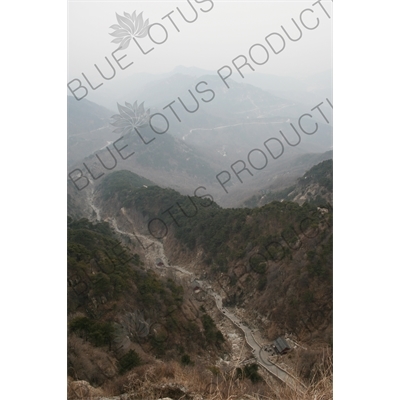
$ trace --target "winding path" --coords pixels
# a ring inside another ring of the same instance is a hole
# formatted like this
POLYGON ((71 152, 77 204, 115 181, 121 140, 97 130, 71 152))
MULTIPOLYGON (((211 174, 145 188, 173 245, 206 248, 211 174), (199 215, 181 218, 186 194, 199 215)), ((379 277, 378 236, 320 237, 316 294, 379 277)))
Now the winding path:
POLYGON ((197 280, 197 281, 206 292, 215 299, 215 302, 218 309, 240 329, 243 331, 246 342, 252 349, 253 354, 259 365, 265 368, 269 372, 292 388, 303 393, 306 386, 292 375, 268 359, 262 346, 256 341, 250 328, 241 322, 237 316, 223 307, 222 299, 220 295, 212 290, 209 284, 205 282, 197 280))

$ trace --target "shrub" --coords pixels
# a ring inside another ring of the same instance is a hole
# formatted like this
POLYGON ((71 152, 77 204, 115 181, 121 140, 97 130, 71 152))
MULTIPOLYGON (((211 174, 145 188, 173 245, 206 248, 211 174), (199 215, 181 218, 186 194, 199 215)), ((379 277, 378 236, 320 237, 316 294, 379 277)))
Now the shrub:
POLYGON ((119 367, 120 365, 119 372, 120 374, 124 374, 124 373, 141 364, 141 360, 139 356, 134 350, 130 350, 129 352, 122 357, 119 361, 119 367))
POLYGON ((191 360, 190 356, 187 354, 183 354, 185 355, 182 355, 181 359, 181 363, 184 365, 194 365, 194 364, 191 360))

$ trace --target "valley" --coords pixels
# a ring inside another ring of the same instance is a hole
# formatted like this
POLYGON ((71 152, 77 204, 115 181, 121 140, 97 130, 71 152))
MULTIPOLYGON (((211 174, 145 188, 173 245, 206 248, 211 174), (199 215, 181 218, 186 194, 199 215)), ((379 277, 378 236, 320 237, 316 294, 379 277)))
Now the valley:
MULTIPOLYGON (((328 97, 307 106, 241 81, 227 80, 229 87, 206 71, 181 68, 170 74, 132 79, 137 89, 131 92, 128 83, 121 93, 134 94, 149 106, 118 102, 119 114, 85 99, 78 103, 68 98, 68 368, 69 398, 124 399, 226 399, 230 398, 311 399, 332 391, 332 236, 333 232, 332 157, 332 104, 328 97)), ((272 83, 255 76, 266 84, 272 83)))
MULTIPOLYGON (((306 247, 315 242, 315 228, 308 224, 295 243, 285 232, 281 236, 293 250, 293 255, 284 251, 281 257, 276 257, 278 249, 267 244, 263 253, 257 244, 248 246, 242 254, 239 246, 234 245, 239 252, 229 256, 224 245, 216 247, 211 235, 206 241, 199 236, 191 238, 186 230, 185 225, 196 235, 197 226, 201 221, 220 214, 228 227, 231 221, 222 215, 234 212, 236 221, 241 225, 242 233, 235 228, 229 230, 241 236, 250 230, 241 222, 260 214, 249 210, 225 211, 209 200, 208 207, 202 209, 196 197, 190 200, 198 211, 188 219, 186 215, 188 199, 169 189, 162 189, 147 180, 127 171, 117 171, 108 176, 92 190, 86 192, 85 202, 78 202, 82 217, 94 224, 109 224, 112 234, 126 250, 114 252, 111 258, 116 260, 138 258, 143 273, 152 275, 162 282, 174 282, 175 287, 182 287, 181 307, 171 309, 174 316, 177 311, 192 328, 205 318, 204 311, 210 316, 225 344, 210 348, 208 354, 189 346, 186 355, 194 365, 211 364, 221 373, 230 375, 250 365, 259 365, 257 375, 274 387, 279 381, 293 392, 303 396, 309 391, 307 379, 299 375, 298 364, 305 355, 312 354, 316 363, 319 349, 329 349, 329 322, 327 328, 328 337, 317 329, 315 323, 330 317, 321 308, 319 297, 329 304, 329 284, 321 294, 314 291, 313 300, 307 302, 304 310, 291 301, 292 295, 287 296, 294 288, 286 287, 282 293, 278 288, 274 270, 278 268, 290 272, 289 265, 305 252, 297 254, 299 247, 306 247), (166 234, 159 236, 159 227, 152 232, 148 229, 148 221, 174 202, 185 214, 180 215, 169 207, 171 219, 166 234), (272 355, 271 351, 274 338, 283 333, 292 345, 290 356, 272 355), (273 304, 285 299, 286 314, 293 319, 290 309, 299 313, 300 321, 279 321, 279 312, 273 304), (247 268, 237 260, 245 255, 247 268), (267 310, 258 302, 267 300, 267 310), (313 311, 313 303, 320 306, 313 311), (311 329, 311 336, 306 332, 311 329)), ((151 337, 151 325, 154 330, 153 335, 165 334, 168 342, 177 334, 169 328, 170 311, 157 316, 152 309, 144 309, 142 319, 153 321, 143 339, 115 339, 125 354, 130 349, 134 349, 149 366, 155 361, 146 344, 151 337)), ((114 323, 123 319, 122 309, 129 310, 131 306, 126 298, 117 308, 122 311, 103 311, 100 320, 114 323)), ((319 241, 329 239, 330 223, 322 223, 327 215, 321 214, 319 225, 319 241)), ((102 301, 105 307, 109 301, 106 293, 98 301, 89 290, 87 300, 77 300, 94 302, 96 309, 102 301)), ((294 211, 299 207, 287 203, 280 212, 294 211)), ((223 240, 231 246, 236 240, 228 234, 223 240)), ((163 350, 156 358, 168 360, 173 354, 166 358, 163 350)), ((272 216, 276 206, 266 205, 271 210, 265 214, 272 216)), ((113 344, 110 348, 114 354, 119 354, 113 344)), ((280 226, 276 222, 272 224, 274 231, 280 226)), ((98 311, 90 311, 88 315, 98 315, 98 311)), ((320 274, 319 285, 326 279, 320 274)), ((278 237, 274 236, 272 243, 278 243, 278 237)), ((98 266, 102 258, 96 255, 98 266)), ((129 266, 129 260, 122 265, 129 266)), ((188 335, 183 331, 181 337, 188 335)), ((93 384, 93 378, 87 380, 93 384)), ((87 280, 86 287, 91 285, 87 280)), ((298 280, 294 275, 291 279, 298 280)))
MULTIPOLYGON (((153 240, 147 236, 130 233, 119 229, 115 218, 105 220, 111 224, 117 234, 140 240, 140 244, 146 248, 145 253, 147 264, 154 271, 161 276, 165 275, 163 268, 172 269, 182 274, 182 278, 178 279, 181 284, 183 280, 190 289, 190 282, 195 281, 204 293, 215 301, 215 305, 225 318, 227 318, 239 328, 259 365, 286 384, 295 391, 304 392, 305 385, 292 375, 269 359, 268 355, 264 349, 265 345, 261 346, 252 333, 255 332, 243 323, 234 313, 233 309, 224 307, 221 295, 213 290, 211 283, 206 280, 201 280, 193 273, 180 266, 170 264, 165 254, 162 242, 153 240), (161 269, 154 266, 157 259, 162 260, 164 265, 161 269)), ((100 211, 91 201, 90 205, 96 212, 96 220, 100 219, 100 211)), ((122 215, 129 220, 123 207, 121 210, 122 215)), ((227 332, 227 337, 233 332, 227 332)), ((264 343, 265 339, 261 338, 264 343)))

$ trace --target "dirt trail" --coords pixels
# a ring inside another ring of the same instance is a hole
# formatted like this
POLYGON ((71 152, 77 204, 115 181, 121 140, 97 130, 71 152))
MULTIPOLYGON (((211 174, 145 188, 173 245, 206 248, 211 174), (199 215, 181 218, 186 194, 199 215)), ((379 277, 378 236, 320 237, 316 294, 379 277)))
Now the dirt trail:
POLYGON ((89 191, 88 192, 87 200, 90 207, 95 213, 95 218, 92 216, 89 217, 89 220, 93 221, 97 221, 99 222, 101 221, 100 210, 94 203, 94 193, 93 182, 91 182, 91 190, 89 191))

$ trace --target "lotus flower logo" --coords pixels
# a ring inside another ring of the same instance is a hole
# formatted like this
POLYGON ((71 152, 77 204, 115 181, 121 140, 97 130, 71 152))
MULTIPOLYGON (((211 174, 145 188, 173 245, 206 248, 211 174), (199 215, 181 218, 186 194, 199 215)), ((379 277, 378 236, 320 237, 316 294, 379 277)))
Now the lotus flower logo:
POLYGON ((109 27, 115 31, 109 34, 117 38, 111 41, 113 43, 120 43, 118 50, 126 49, 129 45, 130 41, 133 37, 141 38, 145 37, 148 33, 149 26, 149 22, 148 18, 144 23, 142 13, 136 16, 136 11, 131 15, 128 13, 124 12, 124 16, 116 14, 116 17, 119 24, 115 24, 109 27))
POLYGON ((145 126, 147 125, 149 120, 150 111, 149 109, 145 110, 143 101, 138 107, 137 100, 133 105, 125 101, 125 107, 117 103, 118 109, 120 113, 112 116, 113 121, 110 122, 110 124, 117 128, 112 132, 118 134, 122 133, 124 135, 133 132, 134 128, 145 126))

